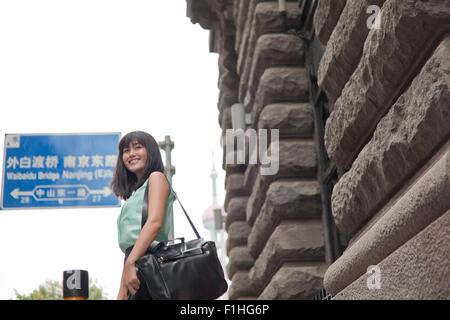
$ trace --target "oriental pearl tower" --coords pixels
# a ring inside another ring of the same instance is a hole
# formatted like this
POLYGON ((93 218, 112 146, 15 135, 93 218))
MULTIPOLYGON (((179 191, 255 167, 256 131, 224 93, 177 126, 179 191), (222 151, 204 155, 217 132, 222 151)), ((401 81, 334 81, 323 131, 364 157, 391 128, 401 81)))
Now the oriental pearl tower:
POLYGON ((213 157, 212 170, 210 175, 212 182, 212 203, 204 212, 202 216, 203 223, 205 228, 210 231, 210 239, 215 242, 218 256, 223 268, 225 267, 226 259, 225 244, 225 240, 224 220, 226 215, 223 209, 223 207, 218 204, 217 197, 216 181, 217 177, 217 173, 214 166, 214 154, 213 157))

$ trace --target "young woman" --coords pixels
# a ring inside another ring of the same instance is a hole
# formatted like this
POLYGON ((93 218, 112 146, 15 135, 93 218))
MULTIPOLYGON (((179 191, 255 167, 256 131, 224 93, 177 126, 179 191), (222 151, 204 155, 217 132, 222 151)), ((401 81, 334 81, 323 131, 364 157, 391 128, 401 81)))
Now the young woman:
POLYGON ((174 195, 170 192, 170 188, 164 173, 164 169, 158 145, 154 138, 148 133, 140 131, 134 131, 124 136, 119 143, 119 153, 114 176, 111 183, 112 190, 120 198, 126 200, 122 207, 118 222, 118 239, 120 248, 125 254, 125 258, 120 287, 117 299, 151 299, 145 286, 141 285, 136 273, 135 262, 144 255, 153 240, 167 241, 170 227, 170 220, 166 213, 174 200, 174 195), (147 184, 149 185, 148 192, 148 218, 141 231, 141 218, 144 195, 147 184))

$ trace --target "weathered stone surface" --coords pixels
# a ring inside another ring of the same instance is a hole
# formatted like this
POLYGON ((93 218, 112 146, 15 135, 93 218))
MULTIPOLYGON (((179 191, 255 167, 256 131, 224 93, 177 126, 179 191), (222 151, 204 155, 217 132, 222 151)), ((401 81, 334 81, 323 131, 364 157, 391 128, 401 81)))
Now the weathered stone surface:
POLYGON ((226 243, 226 248, 227 254, 228 256, 231 250, 231 249, 237 246, 247 245, 247 240, 250 233, 250 226, 244 221, 236 221, 230 225, 228 231, 228 235, 226 243))
POLYGON ((219 97, 218 108, 219 106, 219 123, 222 129, 227 129, 232 128, 231 113, 231 105, 237 102, 237 96, 235 91, 221 91, 219 97))
POLYGON ((279 168, 277 174, 273 175, 261 175, 258 173, 255 184, 247 204, 247 221, 252 227, 259 213, 266 197, 266 193, 269 186, 272 182, 282 178, 315 178, 317 168, 316 151, 314 141, 304 140, 280 140, 279 147, 279 159, 272 159, 273 162, 276 163, 279 168))
POLYGON ((218 86, 220 91, 233 91, 237 92, 237 90, 239 82, 239 78, 236 73, 229 69, 227 69, 227 70, 221 73, 219 77, 219 79, 218 86))
POLYGON ((244 174, 240 173, 236 174, 231 174, 226 177, 225 184, 225 188, 230 195, 235 196, 239 196, 241 192, 242 194, 243 188, 243 184, 244 174))
MULTIPOLYGON (((324 281, 327 291, 334 295, 366 273, 368 266, 377 264, 422 230, 450 208, 450 143, 448 143, 443 154, 438 157, 439 161, 434 160, 425 171, 391 207, 385 209, 385 212, 375 224, 352 244, 328 269, 324 281)), ((253 235, 249 236, 249 245, 253 235)))
POLYGON ((230 198, 226 212, 228 213, 227 214, 225 222, 225 228, 228 233, 229 226, 234 222, 237 221, 245 221, 246 217, 246 208, 248 200, 248 197, 236 197, 231 199, 230 198))
POLYGON ((266 69, 270 67, 281 66, 300 66, 304 65, 304 45, 302 40, 297 35, 283 34, 269 34, 263 35, 258 39, 256 46, 256 51, 253 58, 249 81, 248 90, 245 100, 245 105, 252 105, 253 103, 255 94, 257 90, 260 78, 266 69))
POLYGON ((320 218, 321 212, 321 201, 320 186, 316 181, 294 180, 278 180, 271 184, 267 192, 264 204, 259 215, 257 217, 248 239, 248 246, 250 253, 253 257, 258 257, 276 226, 284 219, 320 218))
POLYGON ((262 205, 265 199, 267 190, 269 185, 262 180, 260 175, 258 174, 251 194, 247 203, 246 212, 246 220, 250 226, 253 226, 255 220, 260 211, 262 205))
POLYGON ((232 108, 225 108, 219 114, 219 123, 221 127, 223 132, 227 132, 224 130, 228 129, 230 129, 232 128, 231 109, 232 108))
MULTIPOLYGON (((262 180, 269 184, 280 178, 315 178, 317 171, 317 161, 315 144, 313 140, 295 139, 279 140, 279 158, 273 157, 272 162, 276 164, 278 160, 279 171, 273 175, 261 175, 262 180)), ((262 161, 266 164, 266 159, 262 161)))
POLYGON ((226 172, 227 175, 237 173, 245 173, 246 167, 244 164, 223 164, 223 168, 226 172))
POLYGON ((326 264, 319 264, 316 266, 306 266, 301 263, 285 263, 274 276, 269 284, 258 298, 262 300, 310 300, 318 293, 322 286, 323 275, 326 269, 326 264))
POLYGON ((293 261, 322 261, 324 258, 324 245, 322 225, 321 220, 306 220, 304 221, 284 221, 277 227, 267 243, 263 251, 256 261, 254 267, 250 270, 249 277, 258 293, 267 285, 271 278, 284 262, 293 261))
POLYGON ((426 300, 431 299, 446 300, 450 299, 450 252, 449 248, 450 238, 450 210, 445 214, 377 265, 381 272, 381 288, 377 290, 369 290, 367 286, 367 275, 362 276, 338 294, 334 299, 338 300, 345 299, 352 299, 365 300, 369 299, 384 300, 404 299, 413 300, 426 300))
MULTIPOLYGON (((253 190, 253 187, 256 181, 259 171, 259 165, 257 164, 248 164, 244 176, 244 185, 246 190, 250 192, 253 190)), ((257 150, 254 151, 257 152, 257 150)))
POLYGON ((235 51, 238 52, 240 51, 240 48, 247 18, 247 17, 249 13, 249 6, 251 1, 247 0, 248 1, 238 1, 239 5, 238 11, 238 15, 236 19, 236 38, 235 51))
POLYGON ((316 35, 322 43, 326 45, 333 31, 346 4, 346 0, 319 0, 317 6, 316 11, 314 17, 314 23, 316 35))
POLYGON ((358 64, 362 54, 365 40, 370 30, 367 26, 367 21, 369 17, 366 9, 371 5, 376 5, 381 6, 385 0, 347 0, 339 21, 330 38, 321 61, 318 72, 318 83, 325 91, 329 100, 333 102, 340 96, 342 90, 358 64))
POLYGON ((450 135, 450 37, 447 37, 413 82, 410 87, 399 99, 384 118, 380 121, 371 141, 367 144, 353 164, 352 168, 340 179, 333 191, 332 200, 333 215, 337 225, 343 232, 350 233, 355 232, 362 223, 373 215, 375 209, 381 204, 416 170, 420 163, 429 157, 435 148, 447 140, 450 135))
POLYGON ((249 224, 253 226, 255 220, 259 213, 265 199, 268 186, 274 181, 281 178, 290 178, 294 177, 301 178, 312 178, 316 176, 316 171, 317 163, 316 159, 315 146, 313 141, 305 140, 280 140, 279 147, 279 159, 273 159, 274 164, 278 162, 279 171, 274 175, 261 175, 258 173, 255 184, 249 199, 247 206, 246 217, 249 224))
POLYGON ((242 297, 251 296, 255 296, 256 294, 252 284, 248 277, 248 271, 239 271, 234 274, 232 281, 229 287, 228 294, 230 300, 234 300, 242 297))
POLYGON ((247 193, 244 188, 244 174, 240 173, 234 173, 227 176, 226 175, 225 183, 226 195, 224 203, 224 208, 228 207, 228 204, 231 198, 242 196, 246 196, 248 194, 247 193))
POLYGON ((229 279, 232 279, 235 273, 240 270, 248 270, 252 267, 254 263, 254 259, 250 255, 247 246, 239 246, 233 248, 230 252, 229 258, 229 262, 227 265, 227 274, 229 279))
POLYGON ((312 138, 313 136, 314 125, 313 118, 313 111, 310 104, 294 103, 279 103, 266 106, 261 113, 259 118, 258 129, 279 129, 279 134, 280 138, 294 137, 305 138, 312 138))
MULTIPOLYGON (((226 47, 221 50, 218 60, 219 72, 220 76, 221 76, 228 71, 231 73, 227 76, 233 75, 231 76, 237 76, 236 68, 237 60, 237 54, 230 48, 226 48, 226 47)), ((236 87, 234 83, 232 87, 234 91, 236 87)))
POLYGON ((214 27, 219 19, 216 12, 218 11, 217 4, 213 1, 209 1, 207 2, 195 0, 186 0, 187 11, 187 15, 191 20, 192 24, 199 23, 203 29, 210 29, 214 27))
POLYGON ((252 123, 256 126, 259 120, 259 115, 265 106, 279 102, 307 102, 309 98, 309 86, 305 68, 289 67, 275 67, 266 69, 260 81, 256 97, 253 106, 244 106, 249 110, 251 108, 252 123))
POLYGON ((248 9, 245 20, 244 27, 241 39, 239 42, 238 61, 237 62, 237 73, 242 76, 246 58, 246 54, 249 47, 250 35, 252 28, 255 15, 255 9, 258 0, 249 0, 248 9))
POLYGON ((238 61, 238 68, 241 79, 239 93, 240 102, 244 100, 246 94, 251 71, 252 61, 255 51, 256 42, 261 35, 268 33, 283 33, 290 29, 298 29, 301 22, 301 12, 297 2, 287 3, 286 7, 287 13, 287 18, 285 23, 279 12, 278 2, 260 2, 255 9, 255 14, 250 31, 247 47, 243 57, 239 56, 238 61))
MULTIPOLYGON (((231 163, 227 164, 227 157, 226 153, 232 153, 235 151, 227 151, 226 146, 223 147, 223 148, 222 169, 226 171, 226 175, 228 176, 228 175, 236 173, 240 173, 244 174, 246 172, 247 166, 246 164, 231 163)), ((245 186, 245 175, 244 177, 244 188, 245 186)), ((223 136, 223 140, 225 141, 225 136, 223 136)))
MULTIPOLYGON (((363 56, 357 68, 346 85, 327 122, 325 133, 325 144, 329 155, 339 168, 349 168, 353 160, 368 140, 379 120, 397 99, 402 92, 402 87, 409 83, 421 68, 421 64, 416 62, 423 61, 436 46, 437 39, 441 37, 444 30, 450 30, 450 2, 443 0, 420 1, 414 0, 401 1, 389 0, 383 5, 381 29, 370 32, 364 47, 363 56)), ((435 59, 446 61, 445 54, 448 58, 448 38, 441 46, 440 52, 441 58, 435 56, 435 59)), ((433 90, 428 89, 422 93, 428 97, 433 96, 433 90)))

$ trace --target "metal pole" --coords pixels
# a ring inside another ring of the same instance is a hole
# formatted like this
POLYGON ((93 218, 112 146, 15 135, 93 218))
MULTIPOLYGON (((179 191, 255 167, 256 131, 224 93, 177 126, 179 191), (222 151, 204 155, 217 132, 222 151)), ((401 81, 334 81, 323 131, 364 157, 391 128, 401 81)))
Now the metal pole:
MULTIPOLYGON (((174 142, 172 141, 171 140, 169 135, 166 135, 164 141, 158 143, 160 149, 164 150, 166 159, 165 165, 165 169, 167 177, 171 185, 172 185, 172 177, 175 173, 175 166, 172 165, 171 158, 171 152, 174 147, 174 142)), ((168 213, 170 221, 170 224, 169 239, 174 239, 174 226, 173 211, 173 207, 170 207, 168 213)))

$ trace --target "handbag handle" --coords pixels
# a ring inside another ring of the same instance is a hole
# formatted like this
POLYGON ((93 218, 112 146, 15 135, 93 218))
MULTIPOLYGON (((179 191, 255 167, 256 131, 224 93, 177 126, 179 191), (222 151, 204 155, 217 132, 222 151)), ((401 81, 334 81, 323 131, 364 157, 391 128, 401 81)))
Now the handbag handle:
MULTIPOLYGON (((143 203, 142 207, 141 228, 143 227, 146 222, 148 218, 148 189, 149 187, 148 182, 145 191, 143 203)), ((166 175, 164 173, 164 177, 165 176, 171 192, 173 192, 180 205, 188 220, 194 232, 197 237, 197 240, 201 238, 198 232, 186 211, 183 206, 176 193, 173 189, 166 175)))

